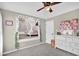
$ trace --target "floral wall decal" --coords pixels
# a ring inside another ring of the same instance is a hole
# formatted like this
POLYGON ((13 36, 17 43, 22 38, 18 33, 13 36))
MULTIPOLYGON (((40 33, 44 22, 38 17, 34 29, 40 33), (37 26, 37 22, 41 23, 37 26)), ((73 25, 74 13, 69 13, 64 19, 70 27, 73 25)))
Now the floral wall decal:
POLYGON ((75 18, 71 20, 69 20, 61 21, 59 28, 60 28, 61 32, 67 32, 64 34, 68 34, 70 32, 75 32, 78 28, 78 20, 79 19, 75 18), (68 33, 68 31, 69 31, 69 32, 68 33))

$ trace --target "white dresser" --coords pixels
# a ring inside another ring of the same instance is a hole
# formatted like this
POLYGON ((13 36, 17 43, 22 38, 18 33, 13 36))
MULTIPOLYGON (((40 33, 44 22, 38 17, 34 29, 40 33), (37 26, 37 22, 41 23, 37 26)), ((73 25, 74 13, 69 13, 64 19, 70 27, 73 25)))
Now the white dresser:
POLYGON ((61 35, 55 35, 56 45, 56 47, 64 50, 70 52, 74 54, 79 55, 79 37, 75 36, 71 36, 61 35))

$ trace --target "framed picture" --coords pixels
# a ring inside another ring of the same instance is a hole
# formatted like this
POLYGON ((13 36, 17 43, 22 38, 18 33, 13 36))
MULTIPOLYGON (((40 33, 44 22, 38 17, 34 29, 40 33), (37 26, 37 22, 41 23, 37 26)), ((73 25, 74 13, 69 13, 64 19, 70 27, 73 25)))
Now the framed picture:
POLYGON ((11 20, 6 20, 5 23, 7 26, 13 26, 13 21, 11 20))

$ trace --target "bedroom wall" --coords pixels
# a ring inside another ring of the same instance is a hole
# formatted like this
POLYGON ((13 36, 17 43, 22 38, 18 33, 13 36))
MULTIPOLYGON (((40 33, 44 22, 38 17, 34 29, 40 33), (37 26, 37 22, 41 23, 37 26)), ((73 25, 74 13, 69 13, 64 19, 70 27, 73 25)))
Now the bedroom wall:
POLYGON ((14 50, 15 48, 15 37, 16 29, 15 31, 16 25, 16 21, 15 23, 16 19, 16 14, 15 13, 4 10, 1 10, 2 12, 3 25, 3 52, 10 51, 10 50, 14 50), (5 24, 6 20, 10 20, 13 21, 13 26, 8 26, 5 24))
MULTIPOLYGON (((74 18, 78 18, 79 21, 79 9, 77 9, 70 12, 66 13, 65 13, 61 15, 57 16, 51 19, 54 19, 54 23, 55 27, 54 26, 55 33, 56 35, 56 32, 60 30, 59 27, 60 22, 66 20, 72 20, 74 18)), ((78 28, 79 28, 79 27, 78 26, 78 28)))
POLYGON ((40 37, 41 35, 41 41, 45 43, 46 39, 46 23, 45 25, 46 21, 45 20, 41 20, 40 22, 41 28, 40 27, 41 31, 40 33, 41 33, 40 37))
MULTIPOLYGON (((3 18, 2 16, 3 20, 3 36, 4 36, 3 40, 4 38, 3 43, 3 52, 7 52, 15 50, 15 40, 16 26, 16 17, 19 15, 24 15, 22 14, 21 14, 14 12, 6 10, 1 9, 2 13, 3 18), (13 21, 13 26, 7 26, 5 23, 6 20, 10 20, 13 21)), ((41 38, 42 42, 45 42, 45 37, 42 35, 45 35, 45 20, 44 22, 41 18, 40 22, 41 20, 41 38)), ((35 43, 37 42, 39 41, 35 41, 35 43)), ((34 40, 33 43, 34 45, 34 40)), ((26 14, 26 16, 27 16, 27 15, 26 14)))

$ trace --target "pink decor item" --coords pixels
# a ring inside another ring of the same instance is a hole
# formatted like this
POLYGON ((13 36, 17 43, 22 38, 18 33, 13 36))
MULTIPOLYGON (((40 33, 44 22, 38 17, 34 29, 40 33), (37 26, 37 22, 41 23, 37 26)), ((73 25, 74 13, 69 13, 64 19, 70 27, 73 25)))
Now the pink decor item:
POLYGON ((78 20, 79 19, 75 18, 71 20, 69 20, 61 21, 60 26, 59 27, 61 31, 67 30, 71 30, 76 31, 78 28, 78 20))

